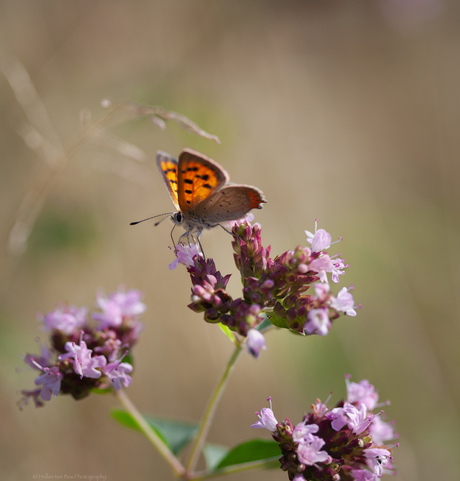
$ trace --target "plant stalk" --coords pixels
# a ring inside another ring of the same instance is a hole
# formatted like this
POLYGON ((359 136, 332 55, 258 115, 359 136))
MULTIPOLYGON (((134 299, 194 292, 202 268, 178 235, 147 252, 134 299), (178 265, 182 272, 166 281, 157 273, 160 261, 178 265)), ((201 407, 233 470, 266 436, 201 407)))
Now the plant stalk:
POLYGON ((115 390, 114 395, 120 403, 129 413, 137 423, 144 434, 157 450, 163 458, 170 466, 177 477, 182 477, 185 473, 185 469, 177 458, 158 436, 142 415, 132 403, 123 389, 115 390))
POLYGON ((219 402, 225 388, 230 375, 234 368, 237 360, 243 349, 240 345, 236 345, 234 350, 220 379, 210 399, 201 422, 198 434, 193 445, 192 449, 186 468, 186 475, 193 477, 192 473, 195 469, 213 419, 219 402))

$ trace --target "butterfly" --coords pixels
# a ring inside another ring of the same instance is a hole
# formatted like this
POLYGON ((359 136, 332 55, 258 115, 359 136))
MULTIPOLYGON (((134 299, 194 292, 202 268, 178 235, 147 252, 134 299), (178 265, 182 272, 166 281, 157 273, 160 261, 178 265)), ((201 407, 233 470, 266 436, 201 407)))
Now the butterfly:
POLYGON ((200 153, 190 149, 185 149, 177 159, 162 151, 158 151, 156 155, 156 161, 173 203, 177 211, 170 216, 174 224, 183 226, 186 232, 180 237, 196 235, 198 242, 203 229, 209 229, 219 225, 225 229, 221 224, 222 222, 238 220, 244 217, 254 208, 261 209, 266 200, 261 190, 253 186, 230 183, 227 171, 215 161, 200 153))

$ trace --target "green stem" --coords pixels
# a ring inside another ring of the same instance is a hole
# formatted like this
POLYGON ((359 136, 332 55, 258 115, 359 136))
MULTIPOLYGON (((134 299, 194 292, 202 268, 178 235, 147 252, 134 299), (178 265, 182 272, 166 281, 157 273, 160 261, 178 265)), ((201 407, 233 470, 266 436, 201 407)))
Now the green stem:
POLYGON ((194 475, 191 474, 195 469, 213 419, 217 407, 227 383, 229 377, 243 348, 239 345, 237 345, 234 350, 222 375, 211 397, 201 422, 197 437, 194 442, 190 456, 186 468, 187 478, 194 475))
POLYGON ((177 477, 183 476, 185 472, 185 469, 180 462, 158 436, 142 415, 132 403, 123 389, 115 390, 114 394, 120 403, 129 413, 137 423, 144 434, 157 450, 163 458, 170 466, 177 477))
POLYGON ((191 481, 197 481, 213 477, 221 476, 238 472, 260 469, 267 469, 279 467, 279 456, 273 458, 257 461, 243 463, 236 465, 229 466, 213 471, 207 471, 207 470, 194 473, 193 475, 188 478, 191 481))

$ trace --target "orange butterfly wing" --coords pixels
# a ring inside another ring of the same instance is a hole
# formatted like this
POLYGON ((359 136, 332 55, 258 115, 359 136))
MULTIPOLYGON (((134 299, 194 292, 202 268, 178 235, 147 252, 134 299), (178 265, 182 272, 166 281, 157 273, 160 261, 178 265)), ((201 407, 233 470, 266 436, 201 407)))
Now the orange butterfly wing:
POLYGON ((162 151, 157 151, 156 157, 157 165, 162 175, 164 181, 168 190, 173 203, 179 211, 178 188, 178 163, 177 159, 162 151))
POLYGON ((198 204, 205 200, 229 181, 229 175, 222 167, 211 159, 197 152, 190 149, 186 149, 179 155, 178 166, 178 185, 177 196, 180 210, 186 216, 195 209, 198 204))

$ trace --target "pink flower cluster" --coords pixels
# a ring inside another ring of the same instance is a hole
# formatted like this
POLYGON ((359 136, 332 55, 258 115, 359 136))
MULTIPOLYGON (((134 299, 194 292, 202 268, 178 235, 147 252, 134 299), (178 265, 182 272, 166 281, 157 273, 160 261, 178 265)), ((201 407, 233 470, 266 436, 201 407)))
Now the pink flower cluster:
POLYGON ((303 421, 295 426, 287 419, 279 423, 273 412, 270 399, 270 408, 263 408, 258 414, 259 420, 250 427, 267 429, 272 433, 272 437, 279 443, 282 454, 280 459, 281 469, 287 472, 290 480, 301 481, 316 479, 327 481, 375 481, 385 474, 393 474, 391 447, 383 444, 398 436, 394 433, 393 425, 381 420, 382 412, 373 415, 372 411, 377 405, 378 395, 373 386, 366 379, 358 383, 350 382, 347 376, 347 401, 341 401, 331 410, 318 399, 312 407, 312 411, 304 416, 303 421))
MULTIPOLYGON (((307 335, 317 334, 323 336, 327 335, 335 319, 342 313, 352 317, 356 315, 354 300, 349 288, 343 287, 335 296, 331 291, 328 281, 328 273, 334 283, 338 282, 346 266, 341 258, 328 255, 326 251, 331 246, 331 235, 321 228, 312 233, 307 231, 307 240, 312 247, 298 247, 272 259, 270 255, 271 247, 263 248, 260 224, 252 225, 246 220, 232 225, 234 260, 241 275, 243 286, 243 296, 234 300, 227 292, 226 288, 230 275, 224 276, 217 270, 212 259, 205 260, 194 243, 188 246, 176 245, 177 258, 169 267, 174 268, 180 263, 186 266, 192 281, 192 303, 188 306, 196 312, 203 312, 205 320, 212 323, 222 323, 242 336, 247 337, 250 330, 256 328, 266 317, 275 326, 292 330, 307 335), (312 286, 311 293, 305 294, 312 286)), ((265 346, 257 335, 257 342, 247 348, 256 357, 265 346)))
POLYGON ((94 389, 119 389, 123 386, 128 387, 132 380, 130 374, 133 368, 130 362, 122 362, 136 342, 143 326, 138 317, 145 311, 146 307, 141 301, 143 295, 136 289, 126 291, 121 286, 118 291, 112 293, 108 296, 98 293, 96 303, 100 311, 92 313, 93 323, 88 319, 88 308, 78 308, 74 306, 59 306, 54 310, 44 315, 38 314, 37 318, 42 323, 44 330, 50 333, 51 348, 42 345, 40 355, 25 354, 24 361, 32 368, 41 372, 35 380, 36 390, 22 390, 23 397, 19 403, 21 408, 32 399, 37 407, 43 405, 43 401, 49 401, 52 395, 70 394, 76 399, 84 398, 94 389))

